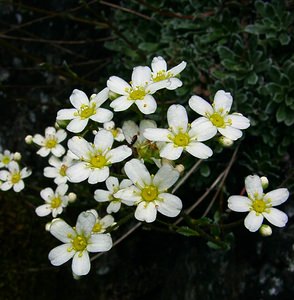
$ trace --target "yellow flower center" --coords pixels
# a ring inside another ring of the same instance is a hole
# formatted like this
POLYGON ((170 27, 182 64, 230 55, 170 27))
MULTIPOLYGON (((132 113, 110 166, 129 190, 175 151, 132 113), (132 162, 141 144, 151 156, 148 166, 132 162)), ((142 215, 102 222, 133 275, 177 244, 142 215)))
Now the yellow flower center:
POLYGON ((3 164, 6 165, 11 161, 10 157, 8 156, 3 156, 2 161, 3 164))
POLYGON ((210 117, 211 118, 209 118, 211 122, 212 122, 214 126, 219 127, 224 127, 225 123, 224 119, 221 115, 217 113, 213 113, 210 117))
POLYGON ((97 104, 93 103, 92 106, 85 105, 83 104, 80 108, 79 112, 77 113, 80 115, 81 119, 86 119, 95 114, 96 112, 96 105, 97 104))
POLYGON ((66 177, 66 171, 68 167, 67 166, 63 164, 60 169, 59 172, 60 175, 64 177, 65 175, 66 177))
POLYGON ((173 141, 175 145, 176 144, 178 146, 184 147, 188 145, 190 141, 190 138, 188 134, 186 133, 179 133, 174 137, 173 141))
POLYGON ((112 129, 111 132, 114 138, 117 137, 118 133, 118 130, 116 129, 112 129))
POLYGON ((128 99, 131 100, 143 100, 145 98, 146 94, 146 92, 144 88, 140 87, 136 89, 132 89, 130 93, 129 94, 128 99))
POLYGON ((101 232, 102 228, 102 226, 98 221, 94 226, 92 230, 93 232, 98 233, 96 232, 101 232))
POLYGON ((156 187, 152 185, 148 185, 150 186, 145 186, 141 193, 141 195, 144 200, 145 201, 150 202, 154 201, 157 197, 158 195, 158 191, 157 187, 156 187))
POLYGON ((60 197, 56 197, 52 199, 51 202, 51 207, 53 208, 57 208, 61 205, 62 201, 61 201, 60 197))
POLYGON ((257 213, 261 213, 265 211, 266 209, 266 203, 262 200, 254 200, 252 204, 252 206, 253 210, 257 212, 257 213))
POLYGON ((80 235, 76 236, 72 241, 72 245, 75 251, 83 251, 87 246, 87 240, 84 236, 80 235))
POLYGON ((169 78, 173 75, 168 72, 168 74, 166 71, 162 70, 158 72, 157 71, 156 76, 153 76, 153 82, 158 82, 169 78))
POLYGON ((11 177, 11 180, 12 184, 16 184, 17 183, 21 180, 21 176, 20 172, 16 172, 18 173, 14 173, 11 177))
POLYGON ((50 149, 54 148, 57 144, 57 142, 56 138, 50 138, 46 140, 45 145, 46 148, 50 149))
POLYGON ((91 165, 96 168, 101 168, 107 165, 107 158, 106 160, 105 156, 97 154, 97 155, 91 157, 90 162, 91 165))

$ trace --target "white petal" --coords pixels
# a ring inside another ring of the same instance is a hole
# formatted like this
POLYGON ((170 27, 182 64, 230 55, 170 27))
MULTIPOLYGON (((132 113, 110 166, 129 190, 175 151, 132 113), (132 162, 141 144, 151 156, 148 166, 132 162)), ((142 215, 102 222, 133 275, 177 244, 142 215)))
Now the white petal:
POLYGON ((179 197, 176 196, 168 193, 163 193, 159 195, 159 199, 160 197, 161 201, 156 201, 157 206, 158 204, 157 210, 162 214, 169 217, 173 217, 177 216, 180 212, 182 208, 182 203, 179 197))
POLYGON ((250 199, 247 197, 243 196, 239 196, 235 195, 237 196, 230 196, 228 200, 228 206, 232 211, 241 212, 245 212, 249 211, 252 203, 250 199))
POLYGON ((69 123, 66 128, 69 131, 75 133, 79 133, 83 131, 87 125, 89 120, 87 117, 87 119, 73 118, 69 123))
POLYGON ((97 94, 92 100, 91 98, 90 105, 93 101, 94 102, 96 103, 96 107, 100 107, 108 98, 109 93, 109 89, 107 88, 105 88, 97 94))
POLYGON ((150 95, 146 95, 143 100, 136 100, 135 103, 140 111, 144 114, 151 114, 155 112, 157 108, 157 104, 154 98, 150 95))
POLYGON ((0 187, 1 190, 3 191, 7 191, 8 190, 13 186, 11 182, 7 181, 3 183, 2 184, 0 187))
POLYGON ((174 168, 170 165, 164 165, 158 170, 153 179, 153 184, 157 187, 160 192, 163 191, 167 190, 169 188, 178 180, 179 176, 179 172, 174 168))
POLYGON ((286 224, 288 220, 288 216, 283 212, 275 208, 271 208, 269 213, 264 212, 263 214, 266 219, 272 224, 278 227, 284 227, 286 224))
POLYGON ((89 177, 91 169, 83 162, 78 162, 68 168, 66 172, 67 176, 68 177, 70 182, 76 183, 81 182, 85 180, 89 177))
POLYGON ((53 148, 51 150, 52 154, 56 156, 56 157, 60 157, 65 153, 65 149, 62 145, 58 144, 53 148))
POLYGON ((133 68, 132 77, 132 87, 138 87, 147 85, 150 81, 151 77, 151 71, 149 67, 145 66, 139 66, 133 68))
POLYGON ((195 127, 201 125, 202 123, 206 123, 208 122, 212 124, 212 123, 208 118, 204 117, 200 117, 196 119, 191 123, 191 127, 195 127))
POLYGON ((68 225, 64 220, 60 219, 55 219, 57 220, 53 220, 50 227, 50 233, 59 240, 64 243, 69 243, 73 237, 74 238, 76 235, 76 233, 71 226, 68 225))
POLYGON ((40 194, 43 200, 44 199, 45 201, 49 201, 52 198, 54 197, 54 193, 52 189, 53 188, 48 188, 50 187, 46 188, 42 190, 41 190, 40 194))
POLYGON ((252 232, 256 232, 261 226, 264 218, 262 215, 263 214, 258 214, 254 211, 250 211, 248 215, 246 217, 244 221, 244 224, 247 229, 252 232))
POLYGON ((59 168, 60 167, 62 163, 61 163, 60 159, 56 158, 58 157, 52 156, 49 158, 49 164, 54 167, 57 168, 59 168))
POLYGON ((140 160, 136 159, 132 159, 125 164, 124 169, 126 174, 135 185, 144 188, 145 185, 150 185, 151 183, 151 177, 146 167, 140 160))
POLYGON ((168 88, 170 86, 171 82, 171 80, 169 79, 165 79, 167 80, 163 80, 149 84, 146 88, 146 89, 148 92, 148 94, 153 94, 159 90, 164 88, 168 88))
POLYGON ((74 89, 69 99, 72 104, 76 109, 80 109, 81 105, 89 105, 89 100, 87 96, 83 91, 76 89, 74 89))
POLYGON ((106 181, 106 185, 107 189, 111 192, 114 192, 114 190, 119 188, 119 182, 117 178, 112 176, 110 176, 106 181))
POLYGON ((53 167, 46 167, 45 169, 44 167, 44 171, 43 173, 45 177, 50 178, 54 178, 59 175, 59 173, 57 169, 53 167))
POLYGON ((114 139, 112 133, 104 129, 101 130, 95 135, 94 142, 96 149, 97 149, 103 152, 106 150, 110 150, 114 141, 114 139))
POLYGON ((154 57, 152 60, 151 65, 152 71, 155 73, 157 73, 161 71, 167 71, 167 64, 163 57, 159 56, 158 57, 154 57))
POLYGON ((121 189, 128 187, 132 185, 132 181, 128 179, 123 179, 120 184, 119 187, 121 189))
POLYGON ((156 218, 157 212, 157 210, 154 203, 152 202, 141 202, 137 207, 135 213, 135 218, 140 221, 145 221, 148 223, 154 222, 156 218))
POLYGON ((24 189, 24 184, 23 180, 20 180, 19 182, 13 185, 13 189, 15 192, 19 192, 24 189))
POLYGON ((120 95, 128 95, 128 92, 125 91, 128 90, 132 87, 126 82, 126 81, 116 76, 112 76, 108 79, 107 84, 107 88, 108 86, 109 90, 120 95))
POLYGON ((49 204, 44 204, 40 206, 35 209, 36 214, 41 217, 49 215, 52 211, 51 205, 49 204))
POLYGON ((68 190, 68 185, 66 184, 61 184, 57 186, 56 191, 55 193, 61 196, 64 196, 68 190))
POLYGON ((230 126, 226 126, 225 128, 218 128, 218 131, 224 136, 230 139, 235 141, 241 137, 242 137, 242 131, 238 129, 234 128, 230 126))
POLYGON ((126 139, 129 144, 133 142, 133 140, 134 136, 138 136, 139 134, 139 128, 134 121, 130 120, 123 122, 123 124, 122 129, 126 139))
POLYGON ((107 213, 115 213, 119 211, 121 207, 121 202, 117 201, 113 201, 111 202, 110 202, 107 208, 107 213))
POLYGON ((0 172, 0 180, 5 181, 7 181, 10 174, 7 170, 3 170, 1 171, 0 172))
POLYGON ((183 151, 183 147, 180 147, 176 146, 172 143, 167 143, 167 144, 163 146, 160 150, 160 156, 166 158, 170 160, 174 160, 178 159, 181 155, 183 151))
POLYGON ((87 251, 85 250, 82 252, 78 252, 74 255, 72 263, 72 269, 73 273, 79 276, 85 275, 89 273, 91 267, 89 255, 87 251))
POLYGON ((96 217, 92 212, 88 211, 84 212, 81 212, 78 217, 77 219, 76 226, 76 230, 79 235, 89 236, 91 234, 94 224, 95 226, 96 221, 96 217))
POLYGON ((144 119, 145 120, 141 120, 139 126, 139 131, 142 132, 146 129, 149 128, 156 128, 157 126, 155 121, 154 120, 144 119))
POLYGON ((257 198, 261 198, 263 195, 263 190, 261 180, 259 176, 255 175, 250 175, 245 178, 245 186, 248 196, 253 199, 257 198))
POLYGON ((18 173, 19 171, 19 166, 17 162, 16 161, 12 161, 8 164, 8 168, 11 173, 18 173))
POLYGON ((206 159, 212 156, 213 152, 212 152, 211 148, 204 144, 200 142, 192 142, 187 146, 186 146, 185 150, 189 153, 195 157, 202 159, 206 159))
POLYGON ((22 169, 20 173, 21 174, 21 178, 25 178, 29 177, 32 173, 32 171, 26 167, 22 169))
POLYGON ((69 248, 71 248, 71 244, 65 244, 58 246, 51 250, 49 253, 48 257, 52 265, 57 266, 59 266, 71 259, 74 256, 75 252, 76 251, 68 251, 69 248))
POLYGON ((232 127, 239 129, 247 129, 250 125, 250 120, 247 118, 243 116, 235 114, 230 114, 224 118, 224 119, 226 123, 229 119, 232 127))
POLYGON ((89 175, 88 182, 91 184, 96 184, 96 183, 105 181, 109 176, 109 167, 105 166, 105 167, 94 169, 91 170, 89 175))
POLYGON ((223 113, 228 113, 230 110, 232 105, 233 99, 230 93, 222 90, 220 90, 216 92, 214 99, 214 107, 215 111, 220 111, 223 113))
POLYGON ((206 141, 210 139, 216 135, 217 131, 216 127, 212 125, 213 124, 209 121, 206 122, 199 122, 198 125, 195 125, 195 122, 193 128, 192 126, 188 133, 191 138, 196 138, 198 142, 205 141, 206 141))
POLYGON ((96 111, 96 114, 91 116, 90 119, 96 122, 103 123, 107 122, 111 120, 113 116, 113 114, 110 110, 102 108, 98 108, 96 111))
POLYGON ((47 127, 45 130, 45 136, 47 137, 53 135, 54 137, 56 133, 56 129, 53 127, 47 127))
POLYGON ((94 199, 99 202, 105 202, 110 200, 110 196, 113 194, 111 192, 100 189, 96 189, 98 190, 95 190, 94 195, 94 199))
POLYGON ((170 142, 170 139, 167 137, 171 135, 171 133, 168 129, 154 128, 148 128, 144 130, 143 135, 146 139, 153 141, 157 141, 170 142))
POLYGON ((56 119, 59 120, 70 120, 74 118, 75 118, 75 117, 74 113, 78 111, 74 108, 70 108, 72 109, 62 109, 58 111, 56 119))
POLYGON ((272 205, 272 206, 276 206, 281 204, 285 202, 288 198, 289 197, 289 193, 288 189, 284 188, 281 188, 274 190, 268 193, 264 196, 264 200, 270 200, 272 205))
POLYGON ((117 98, 110 103, 110 106, 115 112, 127 110, 134 102, 133 100, 128 100, 127 96, 122 96, 117 98))
POLYGON ((88 244, 87 249, 89 252, 103 252, 107 251, 111 249, 113 244, 112 241, 110 234, 93 234, 90 239, 88 244))
POLYGON ((169 79, 170 83, 171 84, 166 87, 169 90, 174 90, 182 86, 183 82, 182 84, 182 81, 177 78, 171 78, 169 79))
POLYGON ((89 152, 92 152, 92 148, 88 142, 83 138, 82 137, 74 136, 74 137, 68 140, 68 146, 69 150, 75 154, 78 158, 85 158, 88 156, 89 152))
POLYGON ((197 113, 203 116, 207 116, 213 114, 213 112, 214 112, 212 107, 207 101, 200 97, 193 95, 189 100, 189 105, 193 111, 194 110, 197 113))
POLYGON ((50 149, 43 147, 39 149, 36 153, 42 157, 46 157, 50 152, 50 149))
POLYGON ((65 139, 66 139, 67 135, 66 131, 62 129, 59 129, 56 133, 56 137, 58 142, 60 143, 61 142, 65 139))
POLYGON ((125 159, 131 155, 132 155, 132 151, 129 147, 125 145, 122 145, 118 147, 109 151, 107 155, 109 157, 109 161, 112 163, 115 163, 123 161, 125 159))
POLYGON ((187 64, 185 61, 182 61, 182 62, 168 71, 169 72, 174 76, 175 76, 184 70, 187 64))
POLYGON ((175 105, 170 106, 167 112, 167 117, 168 123, 169 125, 175 133, 183 132, 187 132, 188 118, 186 110, 183 106, 178 104, 173 104, 175 105))
POLYGON ((130 187, 119 190, 116 194, 115 192, 114 197, 117 199, 121 199, 122 203, 123 203, 129 206, 133 206, 136 203, 140 202, 142 199, 141 195, 140 194, 140 189, 134 186, 130 186, 130 187))
POLYGON ((44 144, 44 139, 45 141, 44 137, 39 134, 35 134, 33 137, 33 142, 38 145, 41 146, 45 145, 44 144))

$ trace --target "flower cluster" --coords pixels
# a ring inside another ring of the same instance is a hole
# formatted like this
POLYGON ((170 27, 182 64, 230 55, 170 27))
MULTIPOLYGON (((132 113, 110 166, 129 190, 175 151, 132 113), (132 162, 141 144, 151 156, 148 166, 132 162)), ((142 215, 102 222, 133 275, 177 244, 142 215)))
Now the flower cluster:
MULTIPOLYGON (((72 272, 78 276, 85 275, 91 270, 89 253, 108 251, 113 246, 111 233, 133 214, 137 221, 149 223, 155 222, 159 213, 167 217, 176 217, 181 213, 183 206, 182 200, 169 189, 177 183, 185 168, 184 163, 176 166, 175 162, 185 156, 193 160, 210 158, 213 154, 211 139, 219 141, 225 146, 232 145, 234 141, 242 137, 242 130, 250 126, 250 120, 239 113, 230 113, 233 102, 231 94, 222 90, 217 91, 212 104, 198 96, 194 95, 187 101, 187 105, 173 104, 168 107, 166 116, 167 124, 160 127, 151 118, 143 119, 144 115, 154 114, 157 110, 156 92, 160 90, 175 90, 183 85, 179 77, 187 65, 184 61, 169 70, 166 61, 159 56, 152 59, 151 66, 136 66, 133 70, 130 83, 117 76, 112 76, 107 80, 105 88, 89 97, 82 90, 74 89, 69 99, 73 108, 62 108, 57 112, 56 127, 46 127, 44 136, 37 134, 25 138, 27 144, 34 144, 38 149, 37 154, 44 158, 49 156, 48 163, 43 172, 45 178, 52 179, 54 187, 45 187, 40 192, 43 203, 34 210, 39 217, 53 217, 47 227, 51 234, 63 243, 49 252, 49 259, 53 265, 58 266, 72 259, 72 272), (77 189, 80 198, 98 208, 80 212, 75 227, 71 227, 63 219, 55 218, 70 209, 70 204, 77 199, 76 193, 68 191, 77 187, 77 183, 83 187, 77 189), (125 120, 121 125, 113 118, 132 107, 139 116, 140 122, 136 123, 133 119, 125 120), (189 109, 201 115, 189 121, 189 109), (116 214, 121 219, 116 222, 111 214, 116 214)), ((246 179, 245 184, 249 198, 242 196, 231 196, 228 201, 230 209, 237 211, 250 211, 245 220, 245 226, 251 231, 255 231, 261 226, 264 217, 273 224, 280 227, 285 225, 287 218, 285 214, 272 207, 285 201, 289 195, 286 189, 279 189, 264 195, 259 177, 253 176, 246 179)), ((6 191, 12 187, 16 192, 24 188, 23 179, 31 174, 26 168, 20 170, 13 154, 7 151, 0 155, 0 167, 9 169, 0 171, 1 189, 6 191)))

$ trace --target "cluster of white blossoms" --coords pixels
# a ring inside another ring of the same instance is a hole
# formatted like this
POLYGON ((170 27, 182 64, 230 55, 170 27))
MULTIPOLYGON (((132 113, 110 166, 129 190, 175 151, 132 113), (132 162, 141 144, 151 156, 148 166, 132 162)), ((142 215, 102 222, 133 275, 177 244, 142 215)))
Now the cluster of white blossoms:
MULTIPOLYGON (((111 232, 119 227, 120 221, 115 222, 112 213, 125 218, 126 214, 133 215, 137 221, 150 223, 155 221, 159 213, 167 217, 175 217, 179 215, 183 206, 181 199, 168 190, 175 185, 185 168, 182 164, 175 166, 175 162, 185 155, 194 158, 207 159, 213 155, 213 150, 205 143, 214 138, 227 147, 242 136, 242 130, 250 127, 250 120, 239 113, 230 113, 233 102, 231 94, 222 90, 217 91, 212 104, 196 95, 192 96, 187 103, 192 110, 201 116, 189 121, 187 105, 174 104, 167 108, 167 124, 159 128, 154 120, 142 118, 142 115, 151 115, 157 111, 156 92, 163 89, 174 90, 182 86, 179 76, 186 66, 184 61, 172 68, 168 68, 165 60, 160 56, 152 58, 151 66, 138 66, 133 68, 130 83, 117 76, 112 76, 107 80, 106 87, 89 98, 82 90, 74 89, 69 99, 73 108, 63 108, 57 112, 56 127, 46 127, 44 136, 37 134, 25 138, 27 144, 35 144, 38 148, 37 155, 49 158, 43 173, 45 177, 52 180, 55 187, 46 187, 39 192, 43 203, 34 210, 39 217, 53 217, 47 228, 63 244, 50 251, 49 258, 53 265, 58 266, 73 258, 72 271, 76 276, 86 275, 90 270, 89 252, 107 252, 112 246, 111 232), (70 203, 79 198, 92 203, 97 208, 81 212, 77 219, 76 226, 72 227, 63 220, 56 217, 70 210, 70 203), (112 119, 118 114, 132 107, 141 116, 139 124, 132 119, 123 121, 121 129, 117 121, 112 119), (67 193, 71 189, 75 189, 80 195, 73 192, 67 193), (94 194, 89 197, 89 190, 94 190, 94 194), (77 184, 85 185, 77 188, 77 184)), ((242 196, 233 196, 229 198, 229 207, 234 211, 250 211, 245 220, 245 226, 253 232, 260 227, 264 217, 276 226, 284 226, 287 220, 286 215, 272 207, 285 201, 288 196, 286 189, 279 189, 264 195, 257 176, 246 178, 246 187, 249 198, 242 196)), ((0 155, 0 166, 9 169, 0 171, 1 189, 6 190, 13 187, 16 192, 24 187, 22 179, 31 174, 26 168, 20 170, 11 153, 7 151, 0 155)), ((164 120, 164 108, 160 108, 161 117, 155 120, 164 120)))
POLYGON ((0 154, 0 189, 3 191, 7 191, 12 188, 15 192, 19 192, 23 190, 25 186, 23 179, 28 177, 31 175, 31 171, 27 167, 23 168, 20 167, 21 154, 18 152, 12 153, 8 150, 4 150, 4 152, 0 154))

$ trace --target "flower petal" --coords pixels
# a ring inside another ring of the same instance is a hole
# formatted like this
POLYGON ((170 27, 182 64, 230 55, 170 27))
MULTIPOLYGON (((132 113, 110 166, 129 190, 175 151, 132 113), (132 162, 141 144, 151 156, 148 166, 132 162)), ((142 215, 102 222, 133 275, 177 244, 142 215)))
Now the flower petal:
POLYGON ((89 152, 92 152, 92 148, 90 144, 83 138, 78 136, 74 136, 74 137, 68 140, 68 146, 69 150, 73 153, 79 158, 84 159, 88 157, 89 152))
POLYGON ((74 118, 75 118, 75 117, 74 113, 78 111, 74 108, 70 108, 72 109, 62 109, 58 111, 56 119, 59 120, 70 120, 74 118))
POLYGON ((24 184, 23 180, 20 180, 20 181, 13 185, 13 189, 15 192, 19 192, 24 189, 24 184))
POLYGON ((112 133, 104 129, 103 129, 99 131, 98 132, 95 136, 94 140, 94 144, 97 150, 103 152, 106 150, 107 150, 111 149, 114 139, 112 133))
POLYGON ((125 159, 131 155, 132 155, 132 149, 125 145, 122 145, 109 151, 107 155, 110 158, 108 159, 111 163, 115 163, 123 161, 125 159))
POLYGON ((221 113, 223 114, 228 113, 230 110, 232 105, 233 99, 230 93, 222 90, 218 90, 220 91, 217 91, 214 97, 214 101, 213 106, 214 104, 214 110, 218 112, 219 111, 223 112, 221 113))
POLYGON ((76 233, 72 227, 67 224, 64 220, 60 219, 54 219, 51 224, 50 229, 50 233, 59 240, 64 243, 68 243, 70 242, 72 238, 76 236, 76 233))
POLYGON ((189 100, 189 105, 193 111, 194 110, 197 113, 203 116, 207 116, 213 114, 213 112, 214 112, 212 107, 207 101, 202 98, 198 96, 194 95, 189 100))
POLYGON ((285 202, 288 198, 289 197, 289 193, 288 189, 284 188, 280 188, 275 190, 274 190, 266 194, 265 193, 264 199, 265 201, 270 200, 272 205, 272 206, 276 206, 281 204, 285 202))
POLYGON ((41 217, 49 215, 52 211, 52 208, 50 204, 44 204, 40 206, 35 209, 36 214, 41 217))
POLYGON ((51 150, 52 154, 56 156, 56 157, 60 157, 65 153, 65 149, 62 145, 58 144, 53 148, 51 150))
POLYGON ((33 137, 33 142, 38 145, 41 146, 45 145, 44 144, 44 139, 45 141, 44 137, 39 134, 35 134, 33 137))
POLYGON ((112 241, 110 234, 93 234, 89 240, 89 245, 88 243, 87 250, 90 252, 103 252, 107 251, 111 249, 113 244, 112 241))
POLYGON ((94 214, 90 211, 86 211, 80 213, 77 219, 76 226, 76 232, 80 235, 86 236, 86 237, 90 235, 94 226, 96 222, 96 218, 94 214))
POLYGON ((115 112, 127 110, 134 102, 135 101, 129 100, 128 100, 127 96, 122 96, 117 98, 110 103, 110 106, 115 112))
POLYGON ((121 207, 121 202, 119 201, 113 201, 111 202, 110 202, 107 208, 107 213, 115 213, 119 211, 121 207))
POLYGON ((109 121, 113 118, 113 114, 110 110, 103 108, 99 108, 96 110, 96 114, 91 116, 90 119, 96 122, 100 123, 104 123, 109 121))
POLYGON ((43 200, 44 199, 45 201, 49 201, 52 198, 54 197, 54 193, 52 189, 53 188, 48 188, 50 187, 46 188, 42 190, 41 190, 40 194, 43 200))
POLYGON ((167 64, 163 57, 159 56, 158 57, 154 57, 152 60, 151 65, 152 71, 155 73, 157 73, 161 71, 167 71, 167 64))
POLYGON ((59 266, 71 259, 74 256, 75 252, 73 251, 68 251, 69 248, 71 248, 71 244, 65 244, 58 246, 51 250, 49 253, 48 257, 52 265, 57 266, 59 266))
POLYGON ((170 160, 174 160, 178 159, 181 155, 183 151, 183 147, 180 147, 176 146, 172 143, 167 143, 167 144, 163 146, 160 150, 160 157, 162 157, 166 158, 170 160))
POLYGON ((239 196, 235 195, 237 196, 230 196, 228 200, 228 206, 232 211, 241 212, 245 212, 249 211, 252 203, 250 199, 247 197, 243 196, 239 196))
POLYGON ((143 135, 146 139, 153 141, 157 141, 170 142, 170 139, 167 137, 171 135, 171 133, 168 129, 154 128, 148 128, 144 130, 143 135))
POLYGON ((41 147, 36 153, 42 157, 46 157, 50 152, 50 149, 43 147, 41 147))
POLYGON ((123 123, 122 129, 127 142, 130 144, 134 141, 133 140, 134 137, 139 135, 139 128, 135 122, 131 120, 128 120, 123 123))
POLYGON ((83 105, 89 105, 89 100, 87 96, 83 91, 76 89, 74 89, 69 99, 72 104, 76 109, 81 109, 79 108, 83 105))
POLYGON ((119 188, 119 183, 118 178, 114 177, 115 176, 110 176, 106 181, 106 185, 107 189, 111 192, 114 192, 114 190, 119 188))
POLYGON ((202 141, 206 141, 210 139, 216 135, 217 131, 216 127, 208 120, 206 122, 202 121, 195 125, 195 123, 194 122, 194 126, 192 126, 188 133, 191 138, 196 138, 196 140, 200 142, 202 141))
POLYGON ((112 194, 111 192, 104 190, 100 189, 96 189, 98 190, 95 190, 94 195, 94 199, 99 202, 103 202, 110 201, 110 197, 112 194))
POLYGON ((135 185, 140 187, 144 189, 145 185, 150 185, 151 183, 151 177, 149 172, 146 167, 140 160, 136 159, 132 159, 125 164, 124 169, 126 174, 135 185))
POLYGON ((87 251, 85 249, 84 251, 75 253, 72 263, 72 269, 73 273, 79 276, 85 275, 89 273, 91 267, 89 255, 87 251))
POLYGON ((241 137, 242 137, 242 131, 238 129, 234 128, 230 126, 226 126, 225 128, 219 128, 218 126, 218 131, 224 136, 230 139, 235 141, 241 137))
POLYGON ((271 208, 269 212, 270 213, 264 212, 263 214, 266 219, 272 224, 278 227, 284 227, 286 224, 288 220, 288 216, 283 212, 275 208, 271 208))
POLYGON ((160 201, 156 201, 157 206, 158 204, 157 210, 162 214, 169 217, 173 217, 177 216, 180 212, 182 208, 182 202, 180 198, 174 195, 167 193, 163 193, 159 195, 160 201))
POLYGON ((241 115, 237 114, 230 114, 224 118, 225 122, 229 121, 231 122, 231 126, 238 129, 247 129, 250 125, 250 120, 247 118, 241 115))
POLYGON ((91 184, 96 184, 96 183, 105 181, 109 176, 109 167, 105 166, 101 168, 93 169, 91 170, 89 175, 88 182, 91 184))
POLYGON ((142 198, 140 194, 140 189, 133 185, 131 186, 123 189, 118 191, 118 192, 113 195, 116 199, 120 199, 122 203, 123 203, 129 206, 132 206, 142 200, 142 198))
POLYGON ((163 165, 157 172, 154 177, 153 180, 153 184, 157 187, 160 192, 163 191, 167 190, 169 188, 178 180, 179 176, 180 175, 178 171, 170 165, 163 165))
POLYGON ((189 153, 195 157, 202 159, 206 159, 212 156, 213 153, 210 147, 209 147, 203 143, 199 142, 192 142, 187 146, 186 146, 185 150, 189 153))
POLYGON ((149 67, 145 66, 139 66, 133 68, 132 77, 132 87, 136 87, 145 86, 150 82, 151 76, 151 70, 149 67))
POLYGON ((77 118, 73 118, 69 123, 66 128, 69 131, 75 133, 79 133, 83 131, 87 125, 89 120, 88 118, 84 119, 77 118))
POLYGON ((81 182, 85 180, 89 177, 91 169, 83 162, 78 162, 68 168, 66 172, 66 174, 70 182, 76 183, 81 182))
POLYGON ((184 106, 177 104, 175 104, 170 106, 167 112, 167 118, 169 126, 175 133, 184 132, 186 132, 187 131, 188 119, 187 113, 185 108, 184 107, 184 106))
POLYGON ((169 84, 166 88, 169 90, 174 90, 182 86, 182 84, 183 84, 181 80, 177 78, 171 78, 169 79, 170 85, 169 84))
POLYGON ((140 221, 145 221, 148 223, 154 222, 156 218, 157 212, 157 210, 154 202, 140 202, 135 211, 135 218, 140 221))
POLYGON ((2 184, 0 187, 1 190, 3 191, 7 191, 8 190, 13 186, 11 182, 7 181, 3 183, 2 184))
POLYGON ((128 90, 132 87, 127 83, 127 82, 119 77, 115 76, 111 76, 107 81, 107 86, 109 89, 111 91, 120 95, 128 95, 128 92, 125 91, 128 90))
POLYGON ((105 87, 107 88, 105 88, 97 94, 96 95, 95 97, 91 99, 90 104, 93 102, 94 102, 96 103, 96 107, 100 107, 108 98, 109 92, 109 88, 105 87))
POLYGON ((136 100, 135 103, 140 111, 144 114, 151 114, 155 112, 157 108, 157 104, 154 98, 150 95, 146 95, 143 100, 136 100))
POLYGON ((175 76, 184 70, 187 64, 185 61, 182 61, 181 63, 176 66, 172 68, 167 72, 169 72, 174 76, 175 76))
POLYGON ((245 178, 245 186, 248 196, 252 199, 261 198, 263 195, 263 190, 261 180, 259 176, 255 175, 250 175, 245 178))
POLYGON ((258 214, 254 211, 250 211, 248 215, 246 217, 244 221, 244 224, 247 229, 252 232, 256 232, 261 226, 264 218, 262 214, 258 214))

